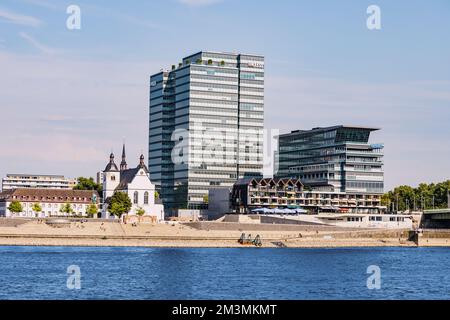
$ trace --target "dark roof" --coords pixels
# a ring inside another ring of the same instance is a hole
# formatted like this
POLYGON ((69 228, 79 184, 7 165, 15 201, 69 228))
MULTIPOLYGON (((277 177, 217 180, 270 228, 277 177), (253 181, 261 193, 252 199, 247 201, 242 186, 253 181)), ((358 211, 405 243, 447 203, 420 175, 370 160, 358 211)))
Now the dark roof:
POLYGON ((123 170, 125 169, 126 171, 127 166, 126 157, 125 144, 123 144, 122 155, 122 160, 120 164, 120 169, 123 170))
POLYGON ((120 182, 118 186, 117 185, 116 190, 122 190, 126 189, 129 183, 131 183, 135 176, 138 174, 139 170, 144 169, 147 175, 148 174, 148 170, 146 166, 141 164, 134 168, 123 170, 121 171, 120 178, 120 182))
POLYGON ((8 201, 12 200, 36 202, 39 201, 59 202, 63 203, 68 201, 72 202, 91 203, 93 194, 95 194, 98 202, 99 198, 97 191, 93 190, 80 190, 60 189, 38 188, 18 188, 4 191, 0 193, 0 201, 8 201))
POLYGON ((380 130, 380 128, 370 127, 361 126, 345 125, 335 125, 337 126, 321 127, 316 127, 309 130, 294 130, 289 133, 281 134, 277 136, 280 137, 285 137, 291 135, 307 134, 312 133, 325 132, 334 130, 342 128, 357 129, 361 129, 369 131, 375 131, 380 130))
POLYGON ((245 178, 238 179, 235 183, 235 185, 247 185, 253 180, 254 180, 258 181, 262 179, 262 177, 243 177, 245 178))
POLYGON ((119 184, 116 188, 116 190, 121 190, 126 189, 129 183, 131 183, 134 178, 138 172, 140 168, 139 167, 135 167, 137 168, 128 169, 121 171, 120 178, 121 179, 119 184))
POLYGON ((117 171, 117 172, 119 171, 117 165, 114 163, 108 163, 108 164, 105 169, 104 172, 108 172, 117 171))
POLYGON ((105 172, 110 172, 115 171, 115 172, 119 171, 117 166, 114 161, 114 155, 112 152, 110 155, 110 160, 104 171, 105 172))

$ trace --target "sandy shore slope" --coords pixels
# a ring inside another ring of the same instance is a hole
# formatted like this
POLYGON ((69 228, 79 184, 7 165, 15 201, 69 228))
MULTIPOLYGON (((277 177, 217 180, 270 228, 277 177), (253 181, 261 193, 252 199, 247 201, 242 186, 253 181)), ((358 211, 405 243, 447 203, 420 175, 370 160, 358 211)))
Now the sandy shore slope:
POLYGON ((400 232, 368 230, 343 231, 338 228, 325 228, 319 229, 306 226, 299 226, 295 229, 278 227, 273 230, 255 230, 244 224, 234 224, 226 225, 227 229, 222 231, 224 224, 218 221, 217 229, 210 222, 206 230, 199 229, 183 224, 141 224, 135 227, 114 222, 103 223, 90 221, 86 223, 72 222, 69 227, 61 228, 56 228, 34 220, 17 223, 3 219, 0 223, 0 245, 60 246, 131 246, 154 247, 237 247, 256 248, 252 246, 244 246, 236 242, 242 233, 259 234, 264 247, 285 247, 292 248, 325 247, 356 247, 379 246, 415 246, 414 242, 410 241, 400 232))

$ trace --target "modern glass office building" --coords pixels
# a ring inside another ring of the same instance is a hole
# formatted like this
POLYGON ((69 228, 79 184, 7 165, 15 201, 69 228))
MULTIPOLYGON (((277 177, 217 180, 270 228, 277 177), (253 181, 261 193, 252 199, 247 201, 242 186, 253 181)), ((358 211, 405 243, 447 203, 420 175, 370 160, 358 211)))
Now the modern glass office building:
POLYGON ((263 160, 264 83, 264 56, 203 51, 184 58, 179 64, 173 65, 170 71, 162 71, 150 77, 149 167, 151 180, 159 187, 161 199, 167 208, 177 208, 200 209, 207 207, 207 196, 209 188, 218 186, 231 187, 237 179, 247 176, 258 176, 262 174, 263 160))
POLYGON ((340 125, 326 128, 315 128, 311 130, 297 130, 287 134, 283 134, 278 137, 278 149, 275 154, 276 172, 276 177, 295 177, 301 180, 303 184, 316 190, 380 194, 383 193, 384 184, 383 161, 383 144, 369 144, 370 133, 380 129, 340 125))

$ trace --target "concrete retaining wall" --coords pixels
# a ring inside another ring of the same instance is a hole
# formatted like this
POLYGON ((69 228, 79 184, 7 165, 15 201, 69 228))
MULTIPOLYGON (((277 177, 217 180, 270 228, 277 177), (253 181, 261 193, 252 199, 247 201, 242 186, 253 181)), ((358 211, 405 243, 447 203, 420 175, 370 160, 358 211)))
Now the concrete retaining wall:
POLYGON ((297 220, 293 219, 268 216, 261 216, 261 223, 274 224, 281 224, 300 225, 320 225, 322 224, 312 222, 297 220))
POLYGON ((226 222, 206 222, 188 222, 183 224, 190 227, 201 230, 234 230, 243 231, 241 230, 250 231, 301 231, 305 232, 324 231, 347 231, 354 230, 356 229, 343 228, 339 228, 331 226, 317 225, 273 224, 269 224, 263 223, 259 224, 255 223, 248 223, 226 222))

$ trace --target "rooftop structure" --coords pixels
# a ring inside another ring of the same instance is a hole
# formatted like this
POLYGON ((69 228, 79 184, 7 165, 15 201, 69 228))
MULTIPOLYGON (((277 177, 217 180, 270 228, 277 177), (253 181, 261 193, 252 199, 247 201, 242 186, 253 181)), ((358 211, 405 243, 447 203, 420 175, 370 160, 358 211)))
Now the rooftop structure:
POLYGON ((5 178, 2 179, 2 191, 20 188, 37 188, 60 189, 72 189, 77 183, 77 179, 72 179, 66 178, 62 175, 49 175, 27 174, 7 174, 5 178))

